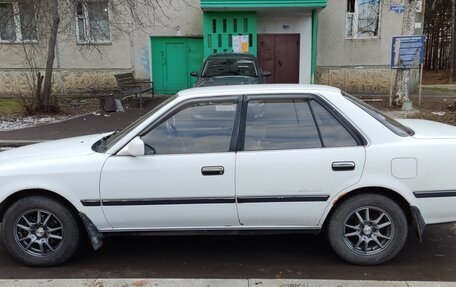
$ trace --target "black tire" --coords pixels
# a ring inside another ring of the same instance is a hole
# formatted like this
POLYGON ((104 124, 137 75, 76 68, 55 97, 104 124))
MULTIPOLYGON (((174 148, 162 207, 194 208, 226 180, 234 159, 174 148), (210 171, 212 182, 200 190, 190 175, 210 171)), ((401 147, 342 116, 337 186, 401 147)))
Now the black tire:
POLYGON ((70 210, 57 200, 41 196, 31 196, 20 199, 11 205, 6 211, 2 221, 1 236, 6 250, 14 257, 18 260, 28 265, 35 266, 55 266, 63 263, 70 259, 76 251, 79 245, 80 239, 80 232, 78 223, 75 217, 70 210))
POLYGON ((359 265, 375 265, 384 263, 395 257, 401 250, 406 240, 408 231, 408 225, 406 216, 400 206, 393 200, 383 195, 374 193, 356 195, 341 203, 333 213, 328 223, 327 235, 331 246, 335 253, 346 262, 359 265), (379 222, 375 221, 380 218, 379 222), (366 215, 369 220, 366 220, 366 215))

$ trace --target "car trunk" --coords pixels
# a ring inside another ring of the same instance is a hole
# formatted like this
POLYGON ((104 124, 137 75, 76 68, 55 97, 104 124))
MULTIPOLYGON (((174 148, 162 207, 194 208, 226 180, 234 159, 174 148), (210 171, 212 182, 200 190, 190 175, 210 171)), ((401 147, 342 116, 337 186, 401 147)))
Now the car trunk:
POLYGON ((412 129, 416 133, 412 136, 415 138, 424 139, 456 139, 456 127, 449 125, 437 122, 427 120, 411 119, 397 119, 400 123, 412 129))

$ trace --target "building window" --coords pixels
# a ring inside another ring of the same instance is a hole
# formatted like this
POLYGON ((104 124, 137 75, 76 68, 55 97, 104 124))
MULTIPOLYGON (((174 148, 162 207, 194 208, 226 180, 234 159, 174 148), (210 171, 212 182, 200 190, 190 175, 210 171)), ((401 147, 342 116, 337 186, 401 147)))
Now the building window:
POLYGON ((35 9, 35 1, 26 3, 24 2, 0 2, 0 42, 12 42, 35 41, 37 40, 35 9))
POLYGON ((379 29, 380 17, 381 5, 380 0, 347 0, 346 20, 346 24, 345 35, 347 39, 366 38, 371 38, 379 36, 379 29))
POLYGON ((111 39, 109 23, 108 6, 108 1, 92 1, 90 2, 79 2, 76 6, 76 31, 78 43, 110 43, 111 39))

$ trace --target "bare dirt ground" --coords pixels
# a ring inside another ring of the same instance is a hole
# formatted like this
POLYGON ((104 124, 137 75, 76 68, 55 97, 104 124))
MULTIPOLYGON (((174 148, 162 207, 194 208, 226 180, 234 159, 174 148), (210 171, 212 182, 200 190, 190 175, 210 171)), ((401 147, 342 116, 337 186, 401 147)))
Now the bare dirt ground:
POLYGON ((98 111, 100 107, 100 102, 98 98, 66 98, 61 101, 61 103, 62 113, 68 115, 72 116, 80 114, 85 114, 93 112, 98 111))
MULTIPOLYGON (((449 79, 450 79, 450 72, 447 70, 439 70, 437 71, 424 71, 423 74, 423 84, 426 85, 447 84, 452 84, 449 79)), ((455 82, 452 83, 456 84, 455 82)))
POLYGON ((31 116, 27 116, 22 112, 19 111, 0 115, 0 131, 6 131, 49 124, 50 124, 70 119, 76 116, 95 112, 99 110, 99 98, 62 98, 60 101, 61 112, 57 114, 38 114, 31 116))
POLYGON ((418 101, 417 97, 412 97, 413 105, 416 110, 406 113, 402 113, 400 107, 390 107, 388 97, 362 97, 361 99, 365 100, 369 104, 380 110, 390 112, 396 117, 401 117, 432 120, 452 125, 456 125, 456 97, 423 97, 421 106, 418 106, 418 101))

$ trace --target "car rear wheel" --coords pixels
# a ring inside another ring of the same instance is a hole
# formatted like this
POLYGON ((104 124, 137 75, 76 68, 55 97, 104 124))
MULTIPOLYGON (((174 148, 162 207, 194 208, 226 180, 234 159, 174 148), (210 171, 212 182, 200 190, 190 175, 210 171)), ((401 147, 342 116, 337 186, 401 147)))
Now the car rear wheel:
POLYGON ((330 219, 328 227, 328 239, 334 251, 344 260, 352 264, 367 265, 374 265, 384 263, 390 260, 397 255, 402 248, 406 240, 408 231, 408 226, 406 217, 400 206, 393 200, 385 196, 378 194, 361 194, 352 197, 340 204, 334 212, 330 219))
POLYGON ((19 200, 10 206, 7 210, 3 218, 1 234, 5 248, 13 257, 26 264, 34 266, 53 266, 61 264, 67 261, 75 252, 79 244, 80 238, 78 223, 72 213, 60 202, 50 198, 39 196, 30 196, 19 200))

